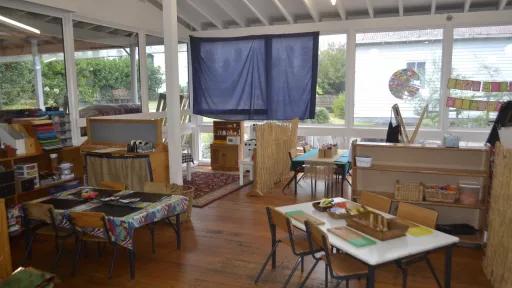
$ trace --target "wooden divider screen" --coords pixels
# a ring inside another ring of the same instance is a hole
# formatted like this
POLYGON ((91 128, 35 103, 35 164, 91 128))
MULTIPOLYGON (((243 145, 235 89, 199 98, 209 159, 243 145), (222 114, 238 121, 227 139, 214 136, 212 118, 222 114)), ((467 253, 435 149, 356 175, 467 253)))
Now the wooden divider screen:
POLYGON ((485 258, 483 264, 484 270, 487 276, 491 281, 495 288, 507 288, 512 287, 512 274, 510 270, 512 266, 512 229, 509 228, 512 221, 512 211, 511 207, 512 201, 512 149, 506 149, 499 143, 497 143, 495 156, 494 171, 490 201, 488 236, 488 240, 485 258))
POLYGON ((267 123, 256 126, 256 155, 254 172, 255 178, 251 195, 257 195, 262 196, 272 190, 275 184, 281 181, 290 174, 290 162, 288 152, 293 148, 297 148, 297 138, 298 120, 296 119, 289 122, 277 123, 267 123))

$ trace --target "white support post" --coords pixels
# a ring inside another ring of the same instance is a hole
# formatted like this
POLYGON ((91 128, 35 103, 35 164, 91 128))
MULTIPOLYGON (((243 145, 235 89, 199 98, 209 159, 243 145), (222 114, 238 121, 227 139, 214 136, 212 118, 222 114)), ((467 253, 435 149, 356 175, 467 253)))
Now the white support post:
POLYGON ((165 50, 166 90, 167 110, 166 109, 167 125, 167 135, 169 159, 170 182, 180 185, 184 184, 183 183, 181 149, 180 109, 178 66, 178 38, 177 5, 176 0, 163 0, 163 30, 165 50))
POLYGON ((149 78, 147 62, 146 42, 146 34, 143 32, 139 32, 139 55, 140 87, 142 112, 145 113, 149 112, 149 78))
POLYGON ((355 82, 356 50, 356 33, 351 29, 347 34, 346 63, 345 69, 346 69, 345 76, 346 97, 345 104, 345 127, 352 128, 354 123, 354 115, 355 93, 355 82))
POLYGON ((74 37, 73 23, 71 13, 63 17, 64 52, 66 79, 68 99, 68 105, 72 135, 72 141, 73 145, 81 145, 80 141, 79 110, 79 97, 77 83, 77 76, 76 71, 74 37))
POLYGON ((439 112, 441 116, 440 119, 440 127, 443 134, 449 129, 449 108, 446 107, 446 101, 450 91, 448 88, 448 79, 451 75, 452 67, 452 58, 453 50, 454 32, 453 25, 448 25, 443 31, 442 58, 442 63, 440 87, 440 93, 439 112))
POLYGON ((42 70, 41 62, 41 58, 38 49, 38 43, 37 39, 31 39, 31 48, 33 61, 33 65, 35 77, 34 85, 35 84, 36 101, 38 108, 44 110, 45 108, 43 89, 42 70))
POLYGON ((140 103, 138 91, 138 74, 137 59, 138 61, 137 52, 137 46, 135 43, 131 43, 133 44, 130 44, 130 49, 131 77, 131 90, 133 101, 133 103, 140 103))

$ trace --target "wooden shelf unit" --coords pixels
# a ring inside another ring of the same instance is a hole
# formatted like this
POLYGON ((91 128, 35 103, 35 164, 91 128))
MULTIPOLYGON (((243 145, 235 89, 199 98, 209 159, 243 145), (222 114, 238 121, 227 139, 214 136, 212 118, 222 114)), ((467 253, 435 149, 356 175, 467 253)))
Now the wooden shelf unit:
POLYGON ((17 164, 28 163, 37 163, 39 172, 46 171, 51 171, 51 167, 49 154, 53 153, 58 154, 58 158, 60 162, 68 162, 73 164, 73 172, 76 176, 72 179, 63 180, 45 185, 41 185, 33 190, 16 194, 5 198, 6 204, 8 206, 39 198, 47 195, 49 189, 62 184, 76 180, 81 180, 83 175, 83 162, 79 147, 63 147, 63 148, 46 151, 40 149, 35 153, 20 155, 14 157, 0 158, 0 165, 1 165, 8 169, 14 169, 17 164))
POLYGON ((229 171, 238 171, 239 159, 240 161, 243 157, 244 135, 243 122, 237 121, 214 121, 213 126, 214 142, 210 145, 211 157, 211 164, 212 170, 229 171), (238 137, 240 138, 239 144, 229 144, 227 140, 229 136, 238 137))
MULTIPOLYGON (((413 144, 411 145, 399 144, 362 142, 354 141, 352 145, 352 161, 353 165, 352 180, 352 197, 357 199, 362 191, 377 193, 392 199, 396 206, 398 202, 405 202, 428 207, 432 209, 440 211, 440 220, 441 224, 462 223, 461 219, 467 220, 469 224, 480 230, 485 229, 488 204, 489 182, 490 175, 489 168, 490 150, 485 147, 471 147, 451 148, 413 144), (464 204, 459 202, 451 203, 427 201, 405 201, 394 198, 394 188, 397 180, 401 183, 448 184, 456 185, 461 181, 467 181, 476 182, 482 187, 478 202, 474 204, 464 204), (357 167, 356 156, 372 156, 372 167, 357 167)), ((479 239, 482 245, 482 232, 477 235, 461 237, 461 245, 475 245, 475 239, 479 239)))

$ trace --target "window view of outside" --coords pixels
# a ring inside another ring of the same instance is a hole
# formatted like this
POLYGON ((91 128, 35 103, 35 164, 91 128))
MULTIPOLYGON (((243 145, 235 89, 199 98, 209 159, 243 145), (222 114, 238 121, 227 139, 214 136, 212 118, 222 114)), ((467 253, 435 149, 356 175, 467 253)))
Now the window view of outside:
POLYGON ((213 133, 200 133, 199 150, 200 151, 199 156, 200 160, 210 160, 211 156, 210 155, 210 145, 213 141, 213 133))
POLYGON ((0 110, 30 108, 59 107, 67 110, 67 93, 63 51, 62 19, 20 10, 0 7, 0 15, 30 27, 34 30, 23 29, 15 25, 11 26, 0 24, 0 39, 1 43, 0 56, 0 110), (40 33, 35 32, 36 28, 40 33))
POLYGON ((304 124, 325 124, 344 125, 345 121, 345 67, 346 45, 346 34, 339 35, 321 35, 319 39, 318 77, 317 84, 316 109, 315 119, 303 121, 304 124))
MULTIPOLYGON (((165 77, 165 59, 163 38, 149 35, 146 38, 146 47, 148 71, 149 83, 149 111, 153 112, 157 111, 159 96, 161 93, 163 98, 166 90, 165 77)), ((180 43, 178 46, 179 83, 180 87, 180 93, 182 96, 182 108, 189 109, 188 74, 188 47, 187 43, 180 43)))
MULTIPOLYGON (((452 62, 452 78, 480 81, 512 81, 512 26, 499 26, 497 27, 488 27, 458 28, 454 30, 454 40, 452 62)), ((497 112, 475 111, 462 110, 450 108, 449 117, 449 126, 459 128, 481 128, 488 127, 496 117, 497 112)), ((450 90, 451 95, 455 97, 460 98, 490 101, 503 101, 512 100, 512 92, 479 92, 456 90, 450 90)))
POLYGON ((141 112, 140 97, 138 46, 138 37, 137 33, 89 23, 78 21, 73 24, 75 40, 75 53, 80 112, 80 118, 95 115, 100 108, 103 115, 111 112, 102 110, 114 109, 111 105, 109 108, 96 106, 98 104, 116 104, 116 108, 125 113, 141 112))
POLYGON ((422 127, 434 128, 438 127, 439 116, 440 83, 442 59, 442 29, 424 30, 376 33, 364 33, 356 35, 356 53, 354 125, 370 127, 386 127, 389 122, 392 104, 399 104, 402 116, 407 126, 415 126, 420 115, 425 105, 429 104, 427 113, 422 123, 422 127), (389 90, 389 80, 394 72, 407 68, 415 70, 419 76, 419 91, 415 97, 400 99, 393 96, 389 90))

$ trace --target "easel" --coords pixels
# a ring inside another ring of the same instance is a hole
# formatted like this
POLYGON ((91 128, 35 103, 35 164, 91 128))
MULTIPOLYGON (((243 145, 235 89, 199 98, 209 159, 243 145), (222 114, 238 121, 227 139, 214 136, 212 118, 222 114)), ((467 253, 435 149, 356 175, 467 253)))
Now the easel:
POLYGON ((400 126, 401 131, 400 132, 400 138, 402 143, 409 144, 413 144, 415 141, 418 132, 422 122, 426 114, 428 108, 428 104, 423 108, 422 112, 411 137, 409 137, 408 133, 399 108, 398 104, 393 104, 392 109, 396 121, 400 126))

